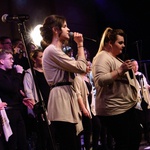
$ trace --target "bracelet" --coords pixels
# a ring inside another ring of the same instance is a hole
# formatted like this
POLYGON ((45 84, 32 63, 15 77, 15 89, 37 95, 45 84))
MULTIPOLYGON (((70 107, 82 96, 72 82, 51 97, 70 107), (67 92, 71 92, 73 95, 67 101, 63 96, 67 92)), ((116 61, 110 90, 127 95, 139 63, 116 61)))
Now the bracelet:
POLYGON ((80 48, 85 46, 79 46, 76 48, 80 48))

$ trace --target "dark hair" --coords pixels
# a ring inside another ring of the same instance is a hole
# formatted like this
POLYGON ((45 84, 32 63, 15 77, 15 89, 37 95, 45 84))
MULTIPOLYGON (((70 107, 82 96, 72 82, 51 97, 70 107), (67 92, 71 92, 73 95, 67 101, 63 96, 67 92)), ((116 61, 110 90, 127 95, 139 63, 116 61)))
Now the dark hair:
POLYGON ((86 60, 89 61, 91 61, 91 58, 90 53, 88 49, 84 47, 84 51, 86 51, 87 55, 87 56, 86 60))
POLYGON ((45 50, 45 48, 49 45, 43 40, 41 40, 40 44, 43 51, 45 50))
POLYGON ((115 42, 117 38, 117 34, 118 35, 125 37, 125 34, 123 30, 121 29, 109 29, 105 37, 104 42, 105 43, 109 42, 110 40, 112 43, 116 43, 115 42))
POLYGON ((47 42, 45 43, 50 44, 52 41, 53 31, 52 33, 52 28, 55 27, 59 29, 61 32, 61 27, 62 27, 64 22, 66 21, 65 17, 57 15, 51 15, 47 17, 44 19, 44 21, 43 25, 40 29, 42 38, 43 38, 44 42, 47 42))
POLYGON ((16 46, 18 43, 19 42, 23 40, 19 38, 14 38, 16 39, 12 39, 12 45, 16 46))
POLYGON ((4 44, 4 43, 6 39, 10 39, 10 40, 12 39, 8 36, 1 36, 0 39, 0 43, 3 44, 4 44))

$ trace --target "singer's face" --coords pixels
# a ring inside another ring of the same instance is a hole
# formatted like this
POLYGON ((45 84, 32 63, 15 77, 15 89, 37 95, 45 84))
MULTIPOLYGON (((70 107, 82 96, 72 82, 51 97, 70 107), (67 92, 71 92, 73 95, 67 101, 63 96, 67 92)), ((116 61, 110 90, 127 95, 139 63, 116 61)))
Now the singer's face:
POLYGON ((138 70, 139 66, 138 67, 138 62, 136 61, 132 61, 132 68, 135 74, 138 70))
POLYGON ((1 45, 2 50, 3 49, 12 50, 12 43, 10 39, 8 38, 9 39, 5 39, 5 40, 1 45))
POLYGON ((42 66, 42 62, 43 52, 39 52, 37 58, 35 60, 36 65, 38 66, 42 66))
POLYGON ((5 70, 12 69, 13 64, 14 60, 12 54, 6 54, 4 59, 3 60, 3 67, 5 70))
POLYGON ((22 41, 19 41, 17 45, 17 46, 20 50, 24 50, 24 46, 22 41))
POLYGON ((116 56, 122 53, 123 49, 125 46, 124 41, 124 37, 119 35, 117 35, 117 39, 113 45, 112 43, 113 52, 114 56, 116 56))
POLYGON ((92 68, 92 64, 89 60, 87 63, 88 70, 87 73, 90 73, 92 68))
POLYGON ((67 40, 71 37, 69 37, 69 33, 70 29, 67 27, 67 23, 65 21, 63 25, 61 28, 62 32, 60 38, 63 40, 67 40))

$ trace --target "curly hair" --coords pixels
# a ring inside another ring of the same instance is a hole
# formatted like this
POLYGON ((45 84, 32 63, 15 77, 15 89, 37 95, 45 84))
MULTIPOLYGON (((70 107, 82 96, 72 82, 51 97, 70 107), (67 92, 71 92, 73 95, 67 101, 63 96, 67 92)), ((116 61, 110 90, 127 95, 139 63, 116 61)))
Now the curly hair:
POLYGON ((44 42, 48 44, 50 44, 52 41, 53 34, 52 30, 54 26, 55 27, 59 29, 61 32, 61 28, 66 20, 66 18, 62 16, 56 15, 51 15, 47 17, 44 19, 44 21, 43 26, 40 28, 41 34, 42 37, 44 42))

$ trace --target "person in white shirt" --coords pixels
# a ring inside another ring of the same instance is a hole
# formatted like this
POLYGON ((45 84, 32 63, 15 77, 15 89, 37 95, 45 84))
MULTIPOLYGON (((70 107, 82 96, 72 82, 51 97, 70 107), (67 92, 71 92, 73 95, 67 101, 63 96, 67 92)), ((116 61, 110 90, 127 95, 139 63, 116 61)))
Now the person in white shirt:
POLYGON ((139 91, 140 97, 139 101, 136 106, 138 115, 140 120, 140 122, 142 126, 145 140, 149 143, 150 143, 150 135, 149 137, 150 131, 149 132, 150 124, 150 94, 149 89, 150 91, 150 86, 147 80, 147 79, 143 73, 139 71, 139 65, 137 61, 138 60, 132 59, 131 58, 132 64, 132 68, 135 75, 138 81, 139 85, 139 91))

